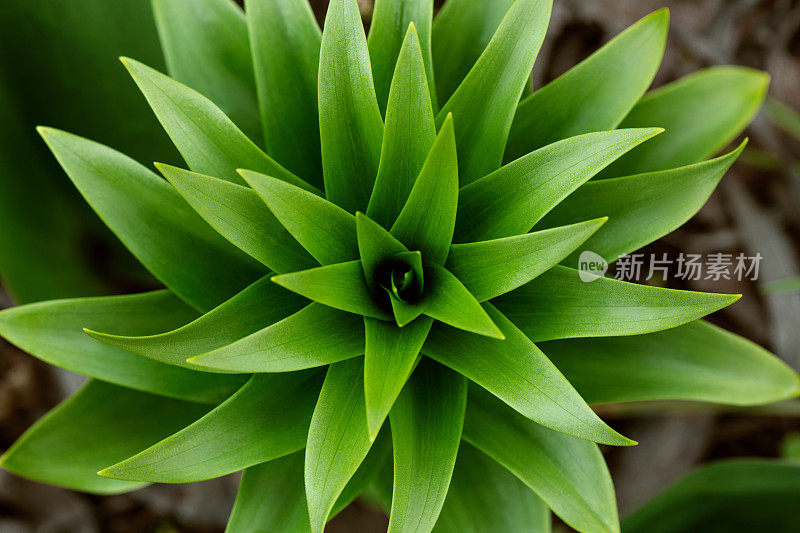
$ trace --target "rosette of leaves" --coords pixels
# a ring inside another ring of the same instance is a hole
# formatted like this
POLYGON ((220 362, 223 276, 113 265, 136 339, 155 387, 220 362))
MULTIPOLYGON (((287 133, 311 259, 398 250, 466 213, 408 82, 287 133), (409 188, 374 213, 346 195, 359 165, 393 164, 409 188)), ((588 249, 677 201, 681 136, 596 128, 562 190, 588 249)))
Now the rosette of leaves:
POLYGON ((549 528, 550 510, 579 531, 617 531, 619 526, 612 482, 597 444, 634 445, 603 422, 588 404, 657 399, 682 399, 746 405, 772 402, 798 394, 798 377, 771 353, 699 319, 736 301, 737 296, 669 290, 603 278, 584 284, 573 267, 580 249, 613 260, 677 228, 701 207, 742 148, 706 161, 739 134, 758 108, 767 86, 765 74, 731 67, 706 70, 646 95, 664 50, 668 16, 663 10, 644 18, 557 80, 529 95, 528 80, 550 16, 550 0, 492 1, 450 0, 432 21, 432 0, 377 0, 368 39, 355 0, 332 0, 322 32, 305 0, 247 0, 244 12, 228 0, 154 0, 155 19, 172 78, 129 58, 122 60, 190 169, 156 165, 163 178, 111 148, 63 131, 41 127, 40 133, 89 205, 165 288, 144 294, 53 301, 18 307, 0 313, 0 333, 40 359, 93 378, 84 387, 33 426, 1 459, 5 469, 32 479, 94 493, 120 493, 153 482, 193 482, 244 470, 229 531, 320 531, 337 512, 365 491, 388 506, 390 531, 537 531, 549 528))

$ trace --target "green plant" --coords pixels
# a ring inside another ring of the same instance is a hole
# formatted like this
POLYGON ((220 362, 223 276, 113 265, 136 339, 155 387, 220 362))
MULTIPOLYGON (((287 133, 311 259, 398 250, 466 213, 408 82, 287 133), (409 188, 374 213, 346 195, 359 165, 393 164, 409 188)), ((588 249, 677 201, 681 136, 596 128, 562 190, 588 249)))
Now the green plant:
POLYGON ((675 291, 602 278, 585 284, 572 267, 578 250, 591 250, 610 261, 670 232, 698 211, 743 148, 704 162, 738 135, 759 107, 768 85, 765 74, 730 66, 706 70, 645 95, 663 55, 668 17, 663 9, 643 19, 572 70, 532 95, 523 95, 549 19, 550 0, 449 1, 432 24, 432 0, 378 0, 367 40, 355 0, 332 0, 322 33, 304 0, 248 0, 244 14, 228 0, 153 0, 157 26, 172 79, 132 59, 122 60, 191 170, 157 164, 166 181, 118 151, 62 131, 41 127, 40 133, 87 202, 165 289, 136 295, 60 300, 23 306, 0 312, 0 334, 45 361, 94 378, 35 425, 1 458, 4 469, 32 479, 94 493, 119 493, 153 482, 191 482, 245 470, 229 531, 321 531, 327 520, 372 485, 386 497, 386 473, 390 474, 391 531, 537 531, 549 527, 549 509, 579 531, 619 530, 612 482, 597 444, 634 444, 601 421, 587 403, 674 399, 740 404, 767 403, 799 394, 800 383, 792 371, 766 350, 698 319, 736 301, 737 296, 675 291))

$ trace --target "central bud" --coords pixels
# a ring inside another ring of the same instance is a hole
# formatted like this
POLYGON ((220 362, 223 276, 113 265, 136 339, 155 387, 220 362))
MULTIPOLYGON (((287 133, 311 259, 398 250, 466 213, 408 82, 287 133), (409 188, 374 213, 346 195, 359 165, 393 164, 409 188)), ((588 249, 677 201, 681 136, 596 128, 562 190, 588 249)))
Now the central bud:
POLYGON ((406 252, 392 256, 382 267, 379 272, 377 281, 381 288, 391 296, 405 303, 413 304, 419 301, 423 294, 424 278, 421 256, 420 252, 406 252))

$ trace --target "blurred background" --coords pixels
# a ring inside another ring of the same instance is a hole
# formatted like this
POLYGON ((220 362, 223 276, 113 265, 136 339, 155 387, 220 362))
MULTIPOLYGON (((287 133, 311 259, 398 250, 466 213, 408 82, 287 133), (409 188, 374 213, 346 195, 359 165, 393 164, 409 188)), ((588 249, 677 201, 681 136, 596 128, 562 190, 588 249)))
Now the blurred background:
MULTIPOLYGON (((101 140, 144 161, 177 161, 177 155, 157 126, 115 57, 126 54, 159 68, 164 67, 147 0, 47 0, 33 7, 29 0, 6 0, 0 20, 5 30, 0 37, 0 271, 6 277, 0 287, 0 307, 57 297, 128 292, 151 287, 153 282, 117 244, 83 203, 35 135, 34 126, 43 123, 101 140), (44 15, 31 21, 30 13, 39 8, 44 15), (103 82, 85 85, 94 73, 103 82)), ((534 89, 557 77, 644 15, 664 6, 671 8, 672 23, 665 59, 654 85, 658 86, 709 65, 738 64, 765 70, 772 76, 770 112, 762 112, 747 131, 752 143, 702 211, 689 224, 645 250, 654 253, 743 253, 764 256, 758 281, 698 281, 674 287, 745 294, 739 303, 712 317, 712 321, 766 346, 800 371, 800 243, 800 121, 777 103, 800 110, 800 0, 556 0, 548 35, 533 74, 534 89)), ((663 403, 597 408, 610 424, 641 443, 637 448, 606 450, 623 516, 701 463, 728 457, 800 457, 800 401, 757 409, 721 410, 704 405, 663 403)), ((27 482, 0 471, 0 532, 222 532, 236 492, 236 477, 183 486, 155 486, 124 496, 94 497, 27 482)), ((0 450, 5 450, 34 421, 81 384, 83 378, 51 368, 0 340, 0 450)), ((332 522, 329 531, 385 531, 386 518, 367 504, 355 504, 332 522)), ((372 0, 359 0, 365 24, 370 22, 372 0)), ((327 1, 311 1, 321 21, 327 1)))

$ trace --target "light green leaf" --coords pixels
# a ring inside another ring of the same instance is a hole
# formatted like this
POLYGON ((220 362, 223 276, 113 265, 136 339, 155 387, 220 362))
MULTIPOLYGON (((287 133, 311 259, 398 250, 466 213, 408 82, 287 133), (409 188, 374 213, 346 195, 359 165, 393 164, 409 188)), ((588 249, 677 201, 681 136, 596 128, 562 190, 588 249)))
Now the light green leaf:
POLYGON ((322 156, 326 197, 350 213, 366 209, 378 169, 383 135, 383 122, 376 97, 367 45, 359 9, 356 0, 332 0, 329 4, 323 32, 319 72, 319 110, 322 156))
POLYGON ((511 124, 521 95, 529 78, 549 21, 553 0, 517 0, 509 10, 486 49, 462 83, 442 109, 436 122, 440 126, 450 112, 454 116, 456 125, 456 137, 459 150, 459 176, 461 185, 466 185, 484 176, 500 167, 511 124))
MULTIPOLYGON (((297 312, 307 304, 307 300, 276 286, 268 276, 256 282, 220 306, 191 322, 181 321, 182 326, 166 333, 143 336, 129 336, 86 330, 87 334, 100 341, 136 354, 169 364, 198 370, 198 366, 185 362, 188 357, 202 354, 233 343, 297 312)), ((158 322, 160 331, 164 326, 163 322, 158 322)), ((163 309, 163 304, 156 309, 163 309)))
POLYGON ((199 2, 188 2, 184 0, 151 0, 152 7, 169 74, 176 80, 193 88, 214 102, 252 139, 257 139, 261 135, 253 69, 247 27, 242 10, 231 0, 206 0, 199 2))
POLYGON ((619 525, 614 488, 607 466, 597 445, 550 430, 527 419, 477 387, 471 387, 464 429, 464 439, 503 465, 540 496, 555 513, 576 530, 590 532, 619 532, 619 525))
POLYGON ((542 343, 541 348, 589 403, 658 400, 678 400, 701 401, 735 405, 761 405, 800 395, 800 380, 793 370, 775 356, 752 342, 702 321, 697 321, 674 329, 645 335, 588 339, 574 339, 542 343))
POLYGON ((786 105, 774 98, 767 98, 765 108, 770 118, 783 129, 794 137, 800 140, 800 114, 786 105))
POLYGON ((97 475, 97 471, 108 464, 131 455, 176 431, 204 415, 208 408, 200 405, 160 397, 92 380, 76 393, 52 410, 28 429, 0 459, 2 468, 23 478, 95 494, 117 494, 141 488, 145 483, 106 479, 97 475))
POLYGON ((516 290, 500 297, 494 301, 498 308, 534 342, 567 338, 638 335, 672 328, 703 317, 734 303, 742 296, 677 290, 620 281, 612 278, 600 277, 590 282, 583 282, 577 270, 558 265, 516 290))
POLYGON ((509 472, 478 450, 466 442, 462 442, 449 492, 437 524, 433 533, 484 533, 488 531, 501 531, 505 533, 552 533, 550 513, 546 505, 526 486, 509 472))
POLYGON ((395 66, 409 60, 403 57, 405 48, 409 39, 408 31, 410 24, 416 28, 412 31, 418 34, 413 45, 418 50, 423 79, 415 82, 417 87, 403 87, 404 90, 423 88, 429 92, 428 110, 432 101, 435 106, 437 102, 433 73, 433 63, 431 55, 431 29, 434 5, 433 0, 376 0, 373 11, 368 40, 368 47, 378 102, 382 113, 386 111, 391 92, 390 88, 393 83, 397 83, 398 78, 395 66))
POLYGON ((498 324, 506 338, 499 340, 462 331, 440 324, 433 327, 422 350, 424 354, 453 369, 486 389, 528 418, 554 430, 595 442, 614 445, 630 445, 635 443, 622 436, 602 422, 554 365, 528 338, 498 311, 489 304, 483 304, 493 320, 498 324))
POLYGON ((405 205, 391 228, 392 235, 402 242, 408 249, 421 252, 426 263, 443 264, 448 254, 454 231, 458 201, 458 166, 452 116, 445 121, 416 181, 405 205))
POLYGON ((606 217, 557 228, 500 239, 466 244, 458 244, 451 247, 446 266, 464 285, 479 302, 491 299, 520 287, 560 262, 598 230, 607 221, 606 217))
POLYGON ((362 213, 356 213, 357 238, 360 257, 366 281, 371 290, 375 291, 380 290, 377 279, 380 267, 391 257, 401 253, 408 252, 407 248, 384 228, 362 213))
POLYGON ((440 9, 434 21, 432 31, 432 53, 439 103, 443 106, 456 90, 473 67, 490 41, 504 17, 516 0, 494 0, 487 2, 477 2, 473 0, 448 0, 440 9))
POLYGON ((355 217, 334 204, 309 192, 277 179, 249 171, 241 171, 242 175, 248 183, 258 194, 281 223, 298 242, 318 261, 324 265, 349 261, 358 258, 358 254, 355 217))
POLYGON ((662 130, 652 129, 622 130, 586 134, 554 143, 538 150, 461 189, 459 193, 459 202, 455 241, 460 243, 508 237, 527 233, 546 214, 579 187, 617 158, 635 146, 658 134, 662 130))
POLYGON ((430 360, 425 360, 419 366, 404 389, 391 413, 391 421, 394 455, 394 486, 389 528, 391 533, 404 532, 431 531, 436 522, 447 495, 460 442, 467 396, 466 380, 450 370, 430 360))
POLYGON ((213 103, 201 94, 147 66, 129 58, 123 58, 123 62, 159 120, 191 169, 198 173, 210 175, 236 183, 243 184, 235 169, 244 168, 264 173, 315 192, 320 192, 278 164, 262 151, 213 103))
POLYGON ((733 531, 759 531, 790 532, 800 530, 800 516, 797 512, 797 503, 800 499, 800 465, 784 462, 753 459, 743 459, 718 462, 698 469, 668 488, 623 521, 623 532, 628 533, 680 533, 688 531, 728 532, 733 531))
POLYGON ((245 0, 245 9, 249 32, 262 121, 267 152, 289 169, 317 187, 322 187, 322 166, 319 150, 320 140, 317 92, 321 37, 321 31, 307 1, 297 0, 245 0))
POLYGON ((303 448, 321 378, 319 370, 286 374, 262 374, 255 376, 236 394, 194 423, 141 452, 101 471, 100 475, 115 479, 172 483, 192 482, 218 477, 292 453, 303 448))
POLYGON ((744 142, 737 150, 719 158, 680 168, 626 177, 591 181, 583 185, 558 205, 537 224, 537 228, 560 226, 595 216, 608 216, 610 220, 564 262, 572 266, 577 265, 580 250, 590 250, 612 262, 673 231, 689 220, 706 202, 728 169, 740 155, 744 147, 744 142))
POLYGON ((741 67, 712 67, 695 73, 649 93, 637 104, 621 124, 625 128, 656 126, 666 128, 666 133, 631 152, 609 167, 602 176, 614 177, 667 169, 696 163, 719 152, 744 130, 759 109, 766 95, 770 77, 766 73, 741 67))
POLYGON ((395 324, 365 317, 366 344, 364 366, 364 384, 367 419, 370 438, 374 439, 416 364, 420 350, 432 325, 432 320, 428 318, 421 319, 401 328, 395 324))
MULTIPOLYGON (((366 213, 384 227, 390 227, 401 211, 427 158, 436 137, 436 129, 423 59, 423 52, 413 24, 408 30, 397 60, 396 71, 392 60, 394 74, 386 114, 386 123, 378 173, 366 213)), ((376 10, 400 9, 398 0, 384 0, 376 5, 376 10)), ((433 5, 430 0, 413 0, 412 5, 418 7, 423 4, 433 5)), ((378 31, 386 31, 376 27, 373 22, 370 38, 378 31)), ((403 13, 412 13, 412 9, 402 9, 403 13)), ((385 60, 373 58, 373 63, 385 60)))
POLYGON ((168 183, 128 157, 107 147, 77 136, 50 128, 39 128, 41 134, 70 178, 92 208, 143 265, 176 294, 199 310, 209 310, 230 297, 263 275, 262 267, 218 235, 193 211, 168 183))
POLYGON ((522 101, 516 113, 505 154, 505 161, 512 161, 534 150, 560 140, 587 133, 615 129, 649 87, 657 71, 664 53, 669 21, 669 10, 662 9, 640 20, 569 71, 522 101))
POLYGON ((363 384, 363 360, 359 358, 334 364, 329 367, 309 429, 305 465, 305 481, 312 532, 321 533, 337 499, 366 456, 372 444, 367 429, 363 384))
POLYGON ((65 369, 125 387, 169 397, 205 403, 220 403, 245 382, 241 376, 225 376, 187 370, 142 357, 92 339, 83 332, 84 327, 133 335, 147 335, 183 325, 197 317, 196 313, 167 290, 136 295, 59 300, 24 305, 0 312, 0 334, 22 349, 46 362, 65 369))
POLYGON ((156 164, 159 170, 200 216, 220 234, 242 250, 265 265, 279 273, 306 269, 319 265, 310 255, 291 235, 251 189, 223 180, 191 172, 171 166, 156 164))
POLYGON ((363 319, 359 316, 341 311, 317 303, 313 303, 302 310, 281 321, 225 347, 189 359, 189 362, 201 368, 238 372, 290 372, 329 364, 364 354, 364 338, 363 319))

